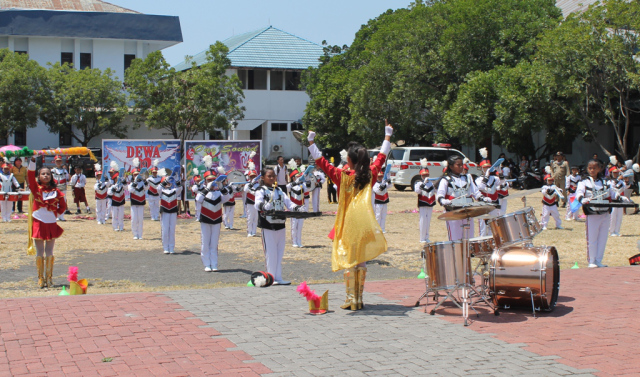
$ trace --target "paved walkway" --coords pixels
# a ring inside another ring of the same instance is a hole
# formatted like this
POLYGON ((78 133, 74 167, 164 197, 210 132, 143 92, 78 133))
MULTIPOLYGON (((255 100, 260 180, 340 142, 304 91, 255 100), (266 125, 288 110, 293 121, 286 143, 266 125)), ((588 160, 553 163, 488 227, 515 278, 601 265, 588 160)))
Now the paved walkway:
POLYGON ((640 284, 639 269, 632 267, 562 271, 559 308, 534 320, 526 310, 504 311, 498 318, 486 311, 469 327, 462 327, 458 310, 448 306, 432 317, 413 305, 423 286, 417 279, 367 282, 366 309, 357 313, 338 309, 343 297, 342 285, 318 285, 311 287, 319 292, 329 288, 331 313, 323 316, 307 315, 307 302, 295 292, 295 286, 260 288, 231 288, 174 292, 16 299, 0 300, 0 376, 36 375, 41 376, 121 376, 280 375, 339 375, 358 376, 381 375, 632 375, 640 370, 636 357, 640 324, 635 318, 640 284))

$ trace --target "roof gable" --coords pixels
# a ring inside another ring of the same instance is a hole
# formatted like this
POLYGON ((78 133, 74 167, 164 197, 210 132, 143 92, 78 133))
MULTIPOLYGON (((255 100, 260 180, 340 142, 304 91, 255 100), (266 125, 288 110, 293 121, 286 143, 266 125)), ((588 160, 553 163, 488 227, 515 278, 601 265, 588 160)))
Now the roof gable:
MULTIPOLYGON (((231 37, 222 42, 229 48, 228 57, 231 61, 231 66, 236 67, 281 69, 305 69, 319 66, 319 58, 324 54, 322 46, 276 28, 270 26, 231 37)), ((191 58, 198 66, 206 62, 206 49, 191 58)), ((175 70, 186 70, 192 65, 182 62, 175 66, 175 70)))
POLYGON ((59 10, 74 11, 97 12, 120 13, 138 13, 138 12, 125 8, 117 6, 101 0, 0 0, 0 9, 13 9, 36 10, 59 10))

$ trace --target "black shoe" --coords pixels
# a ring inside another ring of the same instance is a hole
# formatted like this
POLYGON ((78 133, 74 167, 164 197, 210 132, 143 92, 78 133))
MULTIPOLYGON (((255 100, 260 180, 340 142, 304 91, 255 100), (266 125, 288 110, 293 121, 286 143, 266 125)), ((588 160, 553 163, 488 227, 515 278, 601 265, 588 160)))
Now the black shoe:
POLYGON ((69 211, 68 208, 65 212, 66 215, 71 215, 70 209, 69 211))
POLYGON ((79 209, 77 209, 76 214, 79 214, 77 215, 81 214, 81 210, 79 209))

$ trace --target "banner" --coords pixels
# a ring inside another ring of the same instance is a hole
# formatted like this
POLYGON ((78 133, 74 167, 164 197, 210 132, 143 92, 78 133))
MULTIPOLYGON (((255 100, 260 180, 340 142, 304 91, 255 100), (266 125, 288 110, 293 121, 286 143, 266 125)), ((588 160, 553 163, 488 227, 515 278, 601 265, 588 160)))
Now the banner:
POLYGON ((125 168, 127 175, 133 169, 132 162, 135 157, 140 158, 140 164, 139 168, 152 168, 154 160, 158 160, 157 168, 167 168, 169 175, 176 165, 181 165, 181 153, 180 140, 169 140, 165 139, 149 140, 135 140, 111 139, 102 141, 102 167, 104 172, 109 171, 111 161, 116 161, 120 168, 125 168))
MULTIPOLYGON (((261 140, 247 141, 243 141, 233 140, 229 141, 221 140, 187 140, 184 146, 186 162, 187 187, 186 191, 188 200, 194 200, 195 198, 190 188, 194 183, 194 168, 198 169, 198 173, 201 177, 206 170, 203 159, 207 154, 212 157, 213 164, 211 169, 215 170, 218 166, 222 166, 230 177, 235 176, 237 182, 243 180, 239 173, 245 174, 248 170, 248 162, 251 152, 255 151, 256 155, 252 159, 255 165, 255 169, 259 172, 261 168, 261 140)), ((243 195, 239 193, 235 196, 239 197, 243 195)))

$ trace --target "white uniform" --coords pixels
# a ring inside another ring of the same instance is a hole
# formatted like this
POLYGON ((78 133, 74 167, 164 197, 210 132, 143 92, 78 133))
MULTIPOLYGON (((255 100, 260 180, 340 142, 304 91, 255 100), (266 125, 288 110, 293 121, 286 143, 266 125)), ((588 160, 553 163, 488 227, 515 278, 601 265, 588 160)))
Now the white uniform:
MULTIPOLYGON (((472 202, 471 197, 478 200, 482 199, 482 195, 478 190, 470 174, 458 176, 452 175, 445 175, 439 182, 435 200, 442 205, 442 200, 446 200, 453 201, 452 205, 455 206, 457 201, 465 201, 472 202)), ((463 236, 463 225, 469 224, 468 238, 473 238, 474 234, 473 219, 467 219, 463 220, 452 220, 446 222, 450 241, 460 240, 463 236)))
POLYGON ((144 208, 146 204, 146 197, 145 193, 148 188, 145 180, 140 179, 139 182, 135 180, 127 186, 130 194, 131 212, 131 226, 134 239, 142 239, 143 235, 143 226, 144 208))
MULTIPOLYGON (((222 194, 220 190, 210 190, 206 189, 200 190, 196 196, 196 203, 200 203, 201 207, 199 220, 201 229, 201 259, 205 267, 215 271, 218 269, 218 246, 220 231, 220 224, 222 221, 222 206, 234 193, 222 194)), ((213 188, 217 183, 213 183, 208 187, 213 188)))
POLYGON ((549 219, 550 216, 554 218, 556 224, 556 228, 562 229, 562 224, 560 216, 558 210, 558 203, 560 199, 561 199, 556 191, 557 187, 553 185, 545 185, 541 188, 542 196, 542 216, 540 222, 544 230, 546 230, 549 219))
POLYGON ((124 186, 119 181, 113 185, 109 187, 108 193, 111 198, 111 208, 112 226, 115 231, 122 231, 124 228, 124 211, 125 197, 124 186))
POLYGON ((157 177, 150 176, 147 180, 148 186, 147 197, 147 201, 149 205, 151 217, 152 221, 158 221, 160 217, 160 198, 159 193, 161 189, 160 185, 161 177, 157 176, 157 177))
POLYGON ((286 219, 270 216, 266 216, 263 211, 273 209, 284 210, 285 207, 293 211, 297 206, 278 188, 274 189, 263 186, 256 191, 255 200, 255 208, 260 214, 258 225, 262 230, 262 241, 266 267, 267 271, 273 275, 275 281, 279 284, 288 282, 283 281, 282 274, 282 263, 285 247, 286 232, 285 229, 286 219), (270 201, 274 196, 278 196, 279 200, 270 201), (280 202, 282 208, 278 208, 280 202))
POLYGON ((96 206, 96 219, 99 224, 105 224, 107 215, 106 213, 107 209, 107 197, 109 186, 107 181, 102 182, 101 183, 99 179, 94 186, 96 206))
POLYGON ((414 192, 418 194, 418 205, 420 217, 419 220, 420 242, 430 243, 430 226, 433 208, 436 202, 436 189, 431 181, 427 180, 425 181, 417 181, 414 187, 414 192))
POLYGON ((5 222, 11 222, 12 205, 14 202, 8 200, 4 195, 13 192, 17 192, 19 188, 19 184, 13 174, 5 174, 0 170, 0 191, 3 193, 0 198, 0 210, 2 214, 2 220, 5 222))
POLYGON ((232 185, 228 187, 232 192, 229 200, 223 203, 223 223, 226 229, 233 229, 236 202, 235 201, 235 193, 239 192, 243 187, 239 185, 232 185))
MULTIPOLYGON (((191 187, 192 194, 195 199, 199 193, 201 193, 205 196, 208 191, 205 186, 206 181, 200 181, 199 183, 195 184, 191 187)), ((202 202, 198 202, 196 199, 195 204, 196 211, 195 214, 195 221, 199 221, 202 202)))
MULTIPOLYGON (((614 236, 620 236, 620 230, 623 217, 623 208, 617 207, 611 209, 611 220, 609 230, 609 235, 614 236)), ((624 193, 627 187, 623 179, 620 177, 617 181, 612 179, 609 183, 618 194, 620 197, 624 193)))
MULTIPOLYGON (((506 181, 506 178, 501 178, 499 184, 497 191, 499 199, 499 203, 500 207, 498 210, 498 216, 506 215, 507 211, 508 197, 509 193, 510 183, 506 181)), ((503 172, 503 177, 507 177, 504 174, 503 172)), ((509 169, 505 168, 503 169, 509 169)))
MULTIPOLYGON (((64 199, 66 203, 67 189, 67 183, 69 182, 70 178, 69 174, 66 169, 55 167, 51 169, 52 177, 58 189, 61 191, 65 198, 64 199)), ((63 221, 64 221, 64 213, 61 213, 57 219, 63 221)))
POLYGON ((258 212, 255 207, 255 198, 256 190, 260 189, 260 184, 257 182, 251 182, 244 185, 244 191, 246 194, 246 198, 245 202, 247 211, 247 236, 252 237, 256 235, 258 222, 258 212))
POLYGON ((174 253, 175 245, 175 236, 178 208, 178 203, 182 191, 182 187, 179 183, 175 188, 164 188, 160 185, 160 203, 162 238, 163 249, 165 254, 174 253))
POLYGON ((386 228, 387 206, 389 200, 388 191, 387 193, 389 183, 391 182, 382 180, 374 184, 372 189, 374 198, 374 210, 376 218, 381 229, 383 233, 386 233, 386 228))
MULTIPOLYGON (((592 207, 587 204, 583 204, 583 210, 586 216, 587 260, 590 265, 594 265, 601 264, 604 254, 606 246, 611 217, 609 208, 596 207, 592 207)), ((603 179, 599 178, 595 180, 589 177, 579 182, 576 192, 576 199, 583 203, 583 199, 598 200, 604 203, 617 199, 617 194, 613 188, 603 179)))
MULTIPOLYGON (((308 183, 297 184, 294 182, 287 185, 291 201, 296 205, 301 207, 300 212, 307 212, 308 207, 307 206, 304 199, 304 193, 309 192, 310 184, 308 183)), ((291 233, 292 245, 295 247, 303 247, 301 239, 304 219, 291 218, 291 233)))
POLYGON ((319 204, 322 186, 326 181, 326 177, 324 173, 318 169, 313 172, 317 180, 316 186, 311 193, 313 212, 320 212, 319 204))
MULTIPOLYGON (((578 184, 581 180, 581 175, 568 175, 565 180, 565 194, 569 203, 574 199, 578 184)), ((569 221, 577 219, 578 212, 571 212, 570 204, 567 208, 567 211, 565 216, 565 220, 569 221)))
MULTIPOLYGON (((499 205, 499 197, 498 190, 500 185, 500 181, 498 177, 494 175, 482 176, 477 178, 475 182, 478 189, 484 197, 487 197, 491 199, 491 203, 495 205, 499 205)), ((487 224, 487 220, 479 220, 479 236, 483 237, 492 235, 491 229, 487 224)), ((491 216, 499 216, 501 212, 501 208, 497 208, 488 213, 491 216)))

